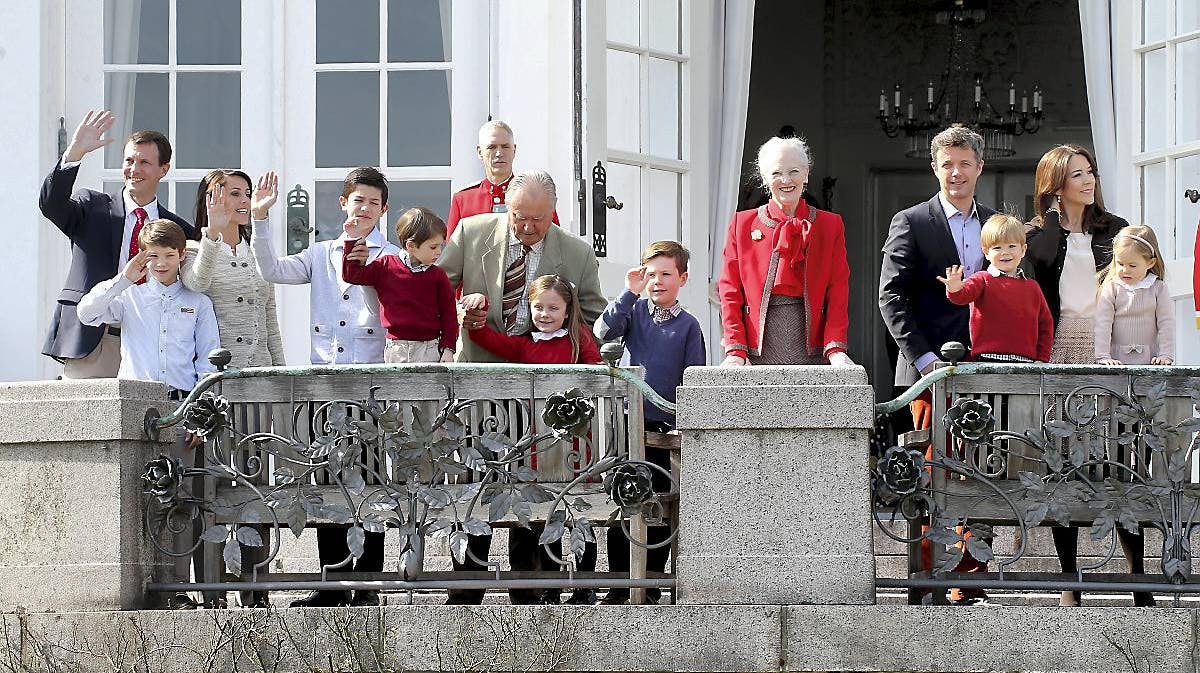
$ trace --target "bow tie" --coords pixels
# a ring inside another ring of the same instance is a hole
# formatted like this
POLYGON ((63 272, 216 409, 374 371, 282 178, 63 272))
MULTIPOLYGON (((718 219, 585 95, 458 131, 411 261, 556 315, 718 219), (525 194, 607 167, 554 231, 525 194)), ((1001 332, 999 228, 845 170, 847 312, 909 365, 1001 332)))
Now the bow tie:
POLYGON ((1135 353, 1140 354, 1145 351, 1145 346, 1138 344, 1130 344, 1124 348, 1124 352, 1131 354, 1135 353))

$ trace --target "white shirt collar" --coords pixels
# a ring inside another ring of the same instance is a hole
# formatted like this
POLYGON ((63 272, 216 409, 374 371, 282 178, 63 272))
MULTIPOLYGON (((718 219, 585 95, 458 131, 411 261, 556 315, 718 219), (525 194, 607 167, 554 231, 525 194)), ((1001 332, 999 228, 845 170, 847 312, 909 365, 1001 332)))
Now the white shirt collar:
MULTIPOLYGON (((366 240, 368 248, 382 248, 384 244, 384 237, 377 227, 367 235, 366 240)), ((333 246, 334 250, 343 250, 345 241, 347 236, 344 230, 341 235, 336 240, 333 246)))
POLYGON ((399 256, 406 266, 414 273, 418 273, 426 271, 432 266, 431 264, 414 263, 410 254, 406 248, 400 248, 399 256))
POLYGON ((1024 279, 1025 275, 1022 268, 1018 267, 1013 274, 1004 274, 996 266, 989 266, 986 272, 995 277, 999 277, 1003 276, 1011 278, 1024 279))
POLYGON ((531 332, 531 336, 534 341, 546 341, 567 336, 568 332, 566 328, 561 328, 552 332, 548 333, 537 331, 531 332))
POLYGON ((177 295, 183 286, 178 276, 176 281, 170 285, 164 285, 153 276, 147 274, 147 282, 156 292, 165 297, 172 298, 177 295))
MULTIPOLYGON (((951 219, 956 214, 960 214, 960 211, 948 201, 943 193, 939 191, 937 196, 942 207, 947 220, 951 219)), ((966 216, 966 220, 974 217, 978 220, 977 205, 973 199, 970 211, 966 216)))
MULTIPOLYGON (((508 243, 510 248, 523 245, 512 231, 511 227, 508 227, 509 232, 508 243)), ((530 247, 530 251, 535 254, 541 254, 545 245, 546 237, 544 236, 539 242, 531 246, 530 247)), ((549 235, 549 231, 547 231, 547 236, 549 235)))
POLYGON ((132 198, 128 189, 122 189, 122 196, 125 208, 126 217, 132 216, 135 209, 142 207, 147 213, 147 221, 159 219, 160 215, 156 198, 150 202, 143 206, 139 206, 132 198))
POLYGON ((1155 273, 1150 272, 1142 280, 1137 283, 1131 285, 1126 283, 1119 278, 1115 278, 1114 281, 1127 289, 1132 290, 1142 289, 1151 287, 1158 278, 1155 273))

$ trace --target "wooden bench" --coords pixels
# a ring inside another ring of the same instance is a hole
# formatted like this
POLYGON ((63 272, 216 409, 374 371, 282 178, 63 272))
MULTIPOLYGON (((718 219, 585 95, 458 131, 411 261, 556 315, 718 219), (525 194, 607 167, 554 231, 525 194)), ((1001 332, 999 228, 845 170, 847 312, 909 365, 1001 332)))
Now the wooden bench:
MULTIPOLYGON (((416 373, 363 373, 304 376, 281 375, 226 380, 213 391, 229 401, 232 426, 242 435, 269 432, 309 446, 327 432, 326 422, 340 423, 343 409, 355 420, 374 427, 364 409, 370 390, 383 408, 398 402, 403 428, 429 424, 452 398, 462 404, 456 415, 463 421, 466 433, 476 438, 465 444, 477 447, 486 432, 492 441, 516 443, 533 432, 545 431, 542 415, 548 397, 577 388, 596 410, 583 437, 538 441, 536 458, 526 455, 518 462, 520 474, 556 491, 567 487, 583 470, 605 456, 623 456, 644 461, 645 438, 642 429, 642 397, 637 388, 615 377, 579 373, 457 372, 451 367, 442 370, 416 373), (352 401, 352 405, 330 403, 335 400, 352 401)), ((308 462, 301 452, 280 442, 244 442, 235 449, 228 433, 223 439, 227 462, 252 475, 241 483, 223 479, 210 479, 205 495, 219 505, 211 523, 243 526, 273 522, 272 514, 258 493, 290 492, 292 487, 278 488, 301 469, 288 461, 308 462)), ((319 469, 306 479, 304 494, 318 494, 326 502, 362 510, 363 498, 387 488, 405 487, 406 475, 399 475, 387 453, 378 445, 366 448, 361 455, 364 489, 348 498, 326 469, 319 469)), ((573 485, 568 500, 572 507, 596 525, 612 525, 615 508, 598 476, 573 485)), ((477 486, 482 473, 471 469, 429 483, 453 502, 477 486)), ((646 578, 644 547, 631 543, 630 578, 646 578)), ((235 582, 238 577, 224 572, 219 554, 207 554, 205 575, 235 582)), ((545 524, 554 502, 529 502, 528 521, 545 524)), ((304 526, 343 523, 326 511, 304 512, 304 526)), ((525 517, 510 509, 489 524, 493 527, 512 527, 525 517)), ((646 526, 641 516, 628 520, 632 539, 645 543, 646 526)), ((656 443, 674 448, 677 469, 678 436, 654 435, 656 443)), ((489 521, 489 506, 477 504, 470 517, 489 521)), ((286 504, 275 507, 281 529, 289 527, 286 504)), ((397 579, 392 558, 379 579, 397 579)), ((269 580, 269 563, 257 568, 257 580, 269 580)), ((669 513, 673 511, 677 493, 661 498, 669 513)), ((349 449, 351 440, 344 439, 331 445, 333 451, 349 449)), ((564 544, 566 562, 573 562, 569 546, 564 544)), ((440 573, 425 573, 422 578, 448 577, 440 573)), ((255 576, 248 566, 241 580, 255 576)), ((344 483, 354 479, 343 473, 344 483)), ((635 601, 642 591, 634 589, 635 601)))

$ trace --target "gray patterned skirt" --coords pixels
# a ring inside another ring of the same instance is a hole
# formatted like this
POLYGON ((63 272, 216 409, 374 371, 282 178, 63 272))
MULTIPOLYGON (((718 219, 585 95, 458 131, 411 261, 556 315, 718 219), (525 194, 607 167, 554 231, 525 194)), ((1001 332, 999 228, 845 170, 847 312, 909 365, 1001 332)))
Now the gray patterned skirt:
POLYGON ((827 360, 820 356, 809 356, 807 349, 807 317, 804 298, 780 295, 771 295, 768 306, 762 339, 760 355, 749 355, 749 362, 753 365, 797 365, 828 364, 827 360))

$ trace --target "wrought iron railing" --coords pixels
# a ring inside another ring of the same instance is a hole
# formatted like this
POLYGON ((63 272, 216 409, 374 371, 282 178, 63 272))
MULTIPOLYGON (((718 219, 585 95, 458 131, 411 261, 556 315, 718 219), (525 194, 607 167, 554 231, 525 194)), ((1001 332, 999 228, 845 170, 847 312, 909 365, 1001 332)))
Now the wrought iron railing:
POLYGON ((1200 579, 1192 574, 1191 534, 1200 524, 1200 479, 1196 458, 1200 425, 1200 367, 1110 367, 1065 365, 962 363, 935 370, 898 399, 876 405, 878 415, 899 410, 927 389, 932 392, 933 426, 930 431, 911 433, 877 457, 871 480, 877 526, 887 536, 907 545, 909 560, 907 577, 879 577, 877 587, 908 589, 911 602, 932 588, 940 601, 947 587, 1072 591, 1153 591, 1177 595, 1200 593, 1200 579), (1100 558, 1072 573, 1020 572, 1031 528, 1045 525, 1090 527, 1092 539, 1108 543, 1100 558), (1118 526, 1132 532, 1156 528, 1164 537, 1159 575, 1099 572, 1114 556, 1118 526), (1017 528, 1011 553, 994 550, 989 543, 998 525, 1017 528), (953 573, 964 553, 989 564, 989 573, 953 573), (930 548, 922 560, 921 543, 930 548))
POLYGON ((673 574, 645 574, 644 549, 673 544, 675 532, 657 545, 645 542, 647 525, 671 525, 677 494, 674 477, 644 457, 642 395, 668 410, 675 407, 653 393, 636 371, 605 366, 450 365, 415 364, 258 368, 221 371, 204 379, 179 407, 167 415, 147 414, 147 433, 154 435, 181 422, 203 444, 194 462, 164 455, 148 464, 143 481, 148 532, 158 551, 178 558, 209 544, 208 565, 196 582, 156 582, 148 591, 452 589, 517 588, 674 587, 673 574), (539 541, 563 570, 536 576, 500 572, 500 563, 490 563, 488 575, 429 572, 422 567, 426 540, 444 538, 457 561, 472 556, 467 538, 489 534, 499 526, 528 526, 532 521, 543 524, 539 541), (298 535, 311 525, 345 525, 349 556, 312 573, 269 575, 283 531, 298 535), (576 563, 600 526, 631 538, 634 560, 630 573, 576 573, 576 563), (328 574, 362 555, 365 533, 389 531, 400 536, 402 552, 381 573, 338 580, 328 574), (203 538, 186 548, 170 543, 196 520, 202 522, 203 538), (668 492, 654 492, 654 472, 663 473, 673 486, 668 492), (561 557, 553 546, 570 539, 561 557))

